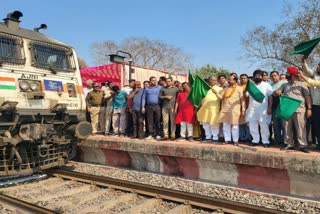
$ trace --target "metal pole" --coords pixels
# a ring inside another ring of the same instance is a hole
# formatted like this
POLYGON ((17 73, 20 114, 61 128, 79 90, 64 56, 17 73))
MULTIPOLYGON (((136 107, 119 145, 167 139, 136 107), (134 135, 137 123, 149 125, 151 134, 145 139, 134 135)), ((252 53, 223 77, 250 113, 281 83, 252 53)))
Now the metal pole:
POLYGON ((129 80, 133 79, 132 78, 132 60, 131 59, 128 61, 129 65, 129 80))
POLYGON ((119 50, 116 52, 117 56, 119 52, 120 53, 126 54, 130 57, 128 61, 129 65, 129 80, 132 79, 132 65, 133 59, 131 54, 127 52, 120 50, 119 50))

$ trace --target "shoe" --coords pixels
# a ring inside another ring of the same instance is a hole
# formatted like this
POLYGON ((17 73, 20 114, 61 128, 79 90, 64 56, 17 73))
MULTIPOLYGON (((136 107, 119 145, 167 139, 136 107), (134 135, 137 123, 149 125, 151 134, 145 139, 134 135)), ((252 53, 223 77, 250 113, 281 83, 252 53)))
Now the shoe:
POLYGON ((238 142, 234 142, 235 147, 236 146, 239 146, 239 143, 238 142))
POLYGON ((240 137, 239 142, 245 142, 247 141, 243 138, 241 138, 240 137))
POLYGON ((122 138, 127 137, 123 134, 119 134, 119 137, 122 138))
POLYGON ((103 135, 108 136, 110 135, 110 133, 106 133, 103 135))
POLYGON ((288 145, 288 146, 282 148, 279 150, 294 150, 294 147, 288 145))
POLYGON ((299 151, 306 153, 310 153, 310 152, 307 148, 301 147, 303 148, 299 148, 299 151))
POLYGON ((171 136, 170 140, 171 139, 173 141, 176 139, 175 136, 171 136))
POLYGON ((193 142, 194 141, 193 137, 189 137, 188 136, 187 141, 193 142))
POLYGON ((168 140, 168 136, 167 135, 163 135, 165 136, 162 138, 163 141, 168 140))
POLYGON ((213 141, 210 139, 205 139, 200 142, 204 143, 211 143, 213 141))
POLYGON ((131 136, 130 139, 134 139, 138 137, 135 136, 131 136))
POLYGON ((161 138, 158 134, 156 137, 157 142, 158 141, 162 140, 161 139, 161 138))
POLYGON ((215 144, 219 143, 219 141, 217 140, 213 140, 211 141, 215 144))
POLYGON ((263 147, 268 148, 266 147, 270 147, 270 144, 263 144, 263 147))
POLYGON ((248 141, 244 142, 250 146, 252 142, 250 140, 246 140, 248 141))
POLYGON ((254 146, 253 147, 258 145, 258 143, 252 143, 254 142, 250 143, 250 146, 254 146))
POLYGON ((149 137, 143 138, 146 140, 152 140, 153 139, 152 135, 147 136, 149 137))
POLYGON ((229 141, 225 141, 224 144, 231 144, 231 142, 229 141))
POLYGON ((177 138, 176 141, 184 141, 186 139, 181 137, 179 138, 177 138))

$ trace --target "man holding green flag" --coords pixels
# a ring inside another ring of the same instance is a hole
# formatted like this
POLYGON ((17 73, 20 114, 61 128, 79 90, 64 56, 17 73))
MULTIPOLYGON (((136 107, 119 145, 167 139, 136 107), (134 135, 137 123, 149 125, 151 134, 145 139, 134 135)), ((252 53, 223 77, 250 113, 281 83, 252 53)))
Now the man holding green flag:
MULTIPOLYGON (((279 89, 274 92, 275 96, 285 95, 290 98, 294 98, 302 103, 295 108, 296 109, 291 109, 294 104, 287 103, 285 108, 287 112, 289 111, 293 111, 292 116, 287 120, 289 121, 283 120, 286 135, 284 140, 287 145, 283 150, 290 150, 294 149, 293 127, 295 127, 298 142, 299 146, 299 150, 306 153, 309 153, 309 151, 307 148, 306 126, 306 116, 308 119, 311 115, 311 100, 309 90, 305 82, 300 81, 297 73, 299 68, 293 67, 287 67, 287 75, 288 83, 283 84, 279 89)), ((284 104, 280 102, 280 107, 284 104)))
POLYGON ((262 82, 262 77, 263 71, 259 70, 255 70, 253 74, 254 78, 254 83, 249 81, 248 80, 247 88, 249 99, 249 103, 248 108, 246 114, 246 122, 248 122, 250 133, 253 139, 251 145, 254 146, 258 144, 260 140, 259 129, 260 126, 261 133, 261 137, 264 147, 269 147, 269 125, 271 121, 272 105, 272 89, 271 85, 263 81, 262 82), (249 87, 254 87, 254 90, 249 87), (255 93, 251 93, 251 91, 255 93))
POLYGON ((206 91, 206 95, 203 99, 200 100, 201 104, 201 106, 197 114, 198 121, 202 124, 205 131, 205 133, 206 139, 202 142, 211 142, 218 143, 219 135, 219 127, 218 118, 220 110, 220 100, 217 94, 222 94, 224 90, 216 85, 217 79, 213 76, 209 78, 210 87, 207 83, 205 89, 201 89, 206 91), (209 86, 209 90, 207 90, 208 88, 209 86))
MULTIPOLYGON (((301 54, 303 55, 302 60, 302 69, 304 73, 307 77, 311 78, 314 80, 319 81, 320 79, 320 63, 318 63, 317 67, 315 72, 309 68, 306 62, 307 59, 310 54, 314 49, 320 41, 320 37, 312 40, 301 43, 294 47, 294 52, 291 53, 290 56, 296 54, 301 54)), ((317 139, 318 142, 320 142, 320 123, 316 122, 320 116, 320 88, 311 87, 310 89, 312 101, 312 128, 314 133, 313 134, 317 139)), ((320 144, 318 144, 318 148, 319 146, 320 144)))
POLYGON ((305 76, 301 71, 298 71, 298 74, 299 78, 303 79, 308 85, 308 86, 312 86, 315 87, 320 88, 320 80, 314 80, 305 76))
MULTIPOLYGON (((320 123, 316 121, 318 121, 320 117, 320 88, 312 87, 310 87, 311 96, 312 100, 312 125, 314 133, 313 133, 315 136, 317 141, 320 143, 320 123)), ((316 70, 317 71, 312 71, 314 70, 310 69, 306 62, 307 58, 305 55, 302 59, 302 65, 303 73, 308 77, 316 81, 319 81, 320 79, 320 63, 318 63, 316 70)), ((319 148, 319 144, 318 143, 318 145, 319 148)))

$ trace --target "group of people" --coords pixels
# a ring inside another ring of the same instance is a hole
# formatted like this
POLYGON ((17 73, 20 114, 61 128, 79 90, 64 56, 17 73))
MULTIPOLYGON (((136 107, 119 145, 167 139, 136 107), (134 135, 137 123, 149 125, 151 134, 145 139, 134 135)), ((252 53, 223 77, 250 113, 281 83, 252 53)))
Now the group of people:
POLYGON ((196 137, 207 143, 216 143, 220 142, 237 145, 241 142, 245 142, 252 146, 257 146, 260 142, 265 147, 269 147, 272 138, 273 144, 281 146, 281 149, 288 150, 297 149, 308 154, 308 138, 309 132, 313 142, 320 142, 320 128, 317 119, 320 115, 320 62, 315 72, 309 68, 306 62, 307 57, 302 57, 302 71, 295 67, 288 67, 286 74, 281 74, 277 71, 268 72, 260 70, 253 71, 253 77, 246 74, 239 75, 232 73, 228 77, 224 74, 212 76, 206 80, 210 88, 199 107, 195 108, 193 104, 188 98, 191 88, 188 82, 181 83, 169 77, 161 77, 158 81, 156 77, 151 77, 142 83, 133 79, 129 80, 129 85, 122 88, 110 82, 99 84, 89 80, 85 92, 88 115, 87 119, 91 121, 94 135, 98 133, 109 135, 127 136, 132 138, 164 140, 186 140, 193 141, 196 137), (282 94, 303 101, 287 122, 277 117, 276 110, 279 104, 279 98, 282 94), (250 79, 264 96, 263 102, 258 102, 245 90, 250 79))

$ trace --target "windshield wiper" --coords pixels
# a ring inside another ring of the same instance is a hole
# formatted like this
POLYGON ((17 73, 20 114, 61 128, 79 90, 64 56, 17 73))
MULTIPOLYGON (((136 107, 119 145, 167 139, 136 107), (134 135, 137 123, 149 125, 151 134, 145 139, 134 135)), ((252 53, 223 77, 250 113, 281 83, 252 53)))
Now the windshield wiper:
POLYGON ((57 70, 53 69, 52 66, 49 66, 49 70, 54 74, 57 74, 57 70))

